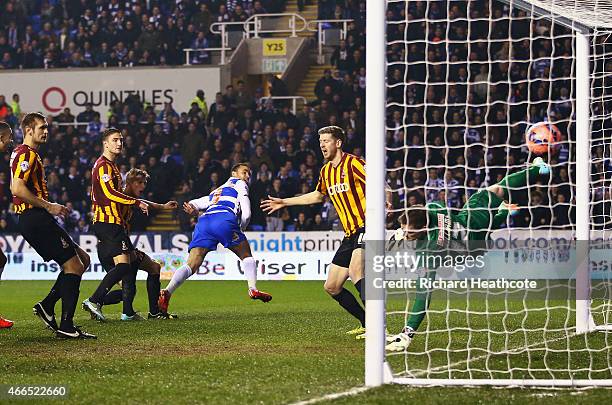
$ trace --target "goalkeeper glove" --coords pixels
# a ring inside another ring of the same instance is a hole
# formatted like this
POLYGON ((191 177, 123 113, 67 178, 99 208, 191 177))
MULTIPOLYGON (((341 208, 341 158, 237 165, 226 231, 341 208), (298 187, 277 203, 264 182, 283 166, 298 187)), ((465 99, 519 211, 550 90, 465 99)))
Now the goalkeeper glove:
POLYGON ((520 210, 519 206, 517 204, 513 204, 507 203, 505 201, 500 204, 500 205, 498 209, 503 212, 504 211, 508 211, 508 215, 512 216, 517 214, 520 210))

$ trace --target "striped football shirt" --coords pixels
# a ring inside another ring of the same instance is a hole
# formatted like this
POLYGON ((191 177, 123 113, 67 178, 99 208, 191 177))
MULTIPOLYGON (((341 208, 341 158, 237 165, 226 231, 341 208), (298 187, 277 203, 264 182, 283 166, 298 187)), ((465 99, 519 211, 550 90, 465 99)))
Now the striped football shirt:
POLYGON ((122 181, 120 173, 116 165, 111 161, 102 155, 96 162, 92 170, 92 187, 91 196, 92 200, 93 222, 100 222, 114 224, 123 225, 126 220, 126 211, 123 206, 131 206, 137 203, 136 199, 123 193, 121 185, 122 181))
POLYGON ((358 157, 344 152, 340 162, 335 168, 331 162, 326 163, 321 169, 318 183, 316 189, 323 194, 328 196, 331 200, 338 214, 344 229, 346 237, 354 234, 357 230, 365 225, 365 161, 358 157))
MULTIPOLYGON (((11 182, 18 178, 24 180, 27 188, 36 196, 49 202, 46 178, 42 161, 37 151, 25 144, 16 147, 12 153, 10 158, 11 174, 11 182)), ((12 199, 13 201, 14 209, 17 214, 21 214, 34 207, 13 195, 12 199)))

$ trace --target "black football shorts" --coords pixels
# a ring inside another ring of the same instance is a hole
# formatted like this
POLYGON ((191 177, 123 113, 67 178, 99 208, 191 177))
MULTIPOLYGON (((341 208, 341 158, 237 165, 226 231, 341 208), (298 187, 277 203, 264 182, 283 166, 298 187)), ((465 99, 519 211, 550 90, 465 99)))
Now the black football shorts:
POLYGON ((46 261, 55 261, 61 266, 73 257, 77 255, 76 244, 68 234, 58 223, 53 216, 43 209, 39 208, 32 208, 25 211, 19 215, 18 228, 23 237, 42 258, 46 261))
POLYGON ((355 249, 363 249, 364 245, 363 236, 364 236, 365 228, 359 228, 356 232, 349 236, 347 236, 342 240, 341 244, 336 252, 332 261, 332 263, 338 266, 348 268, 351 260, 352 254, 355 249))

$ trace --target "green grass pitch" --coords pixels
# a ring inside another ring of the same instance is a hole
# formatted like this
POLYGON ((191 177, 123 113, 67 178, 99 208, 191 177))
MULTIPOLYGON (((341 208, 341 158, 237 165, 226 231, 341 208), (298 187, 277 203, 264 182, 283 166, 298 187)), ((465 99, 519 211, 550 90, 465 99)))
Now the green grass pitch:
MULTIPOLYGON (((0 384, 21 385, 45 385, 56 384, 69 386, 69 397, 55 403, 250 403, 279 404, 311 399, 322 395, 344 391, 363 384, 363 343, 344 334, 356 324, 323 291, 321 282, 260 282, 258 287, 273 294, 274 299, 269 305, 247 299, 245 282, 187 282, 173 297, 171 308, 181 316, 177 320, 124 323, 119 321, 120 305, 105 309, 111 320, 103 325, 93 321, 79 308, 75 322, 99 336, 98 341, 57 341, 30 312, 33 303, 44 296, 52 281, 3 281, 0 287, 0 313, 17 322, 13 329, 0 331, 0 384)), ((480 388, 414 388, 399 386, 386 386, 355 396, 337 399, 331 403, 473 403, 477 402, 500 403, 540 403, 545 402, 566 403, 608 401, 612 392, 607 390, 563 391, 480 388)), ((139 281, 135 308, 146 314, 145 284, 139 281)), ((93 291, 98 282, 83 282, 81 290, 81 300, 93 291)), ((0 403, 14 403, 6 399, 0 399, 0 403)))

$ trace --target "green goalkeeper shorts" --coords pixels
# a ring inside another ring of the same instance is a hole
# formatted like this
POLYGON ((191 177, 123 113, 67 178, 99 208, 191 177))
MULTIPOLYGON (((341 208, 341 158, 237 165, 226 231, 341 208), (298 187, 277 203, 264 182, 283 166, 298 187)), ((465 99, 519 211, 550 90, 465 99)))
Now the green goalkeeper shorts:
POLYGON ((487 235, 493 228, 493 217, 497 214, 499 206, 504 201, 493 193, 486 190, 481 190, 471 196, 461 210, 457 215, 457 222, 469 230, 468 240, 485 240, 487 235))

